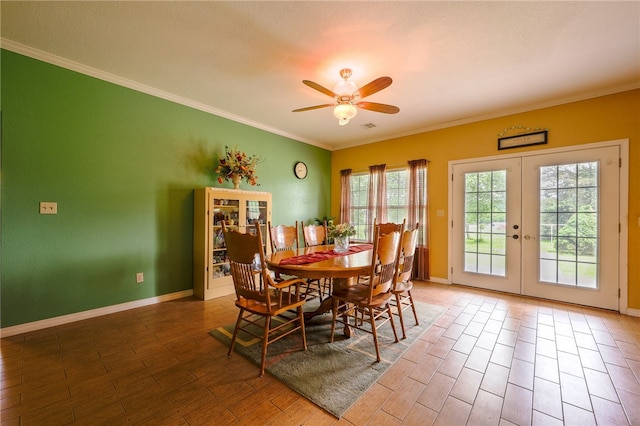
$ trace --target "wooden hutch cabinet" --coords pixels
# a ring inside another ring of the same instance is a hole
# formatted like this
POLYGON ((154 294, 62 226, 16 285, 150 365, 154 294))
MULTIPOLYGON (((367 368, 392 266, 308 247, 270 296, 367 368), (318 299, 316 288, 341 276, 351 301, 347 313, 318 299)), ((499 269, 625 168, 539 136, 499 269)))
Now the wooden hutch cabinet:
POLYGON ((237 229, 241 232, 255 232, 255 223, 260 223, 265 252, 269 252, 267 223, 271 220, 272 200, 271 193, 208 187, 195 189, 194 195, 194 295, 204 300, 231 294, 235 292, 228 262, 225 244, 222 232, 222 220, 230 228, 237 229))

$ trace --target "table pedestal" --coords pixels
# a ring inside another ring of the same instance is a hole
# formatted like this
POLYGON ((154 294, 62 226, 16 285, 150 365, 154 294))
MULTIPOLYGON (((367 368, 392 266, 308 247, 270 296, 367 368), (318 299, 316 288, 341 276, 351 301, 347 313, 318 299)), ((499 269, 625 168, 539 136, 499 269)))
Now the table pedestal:
MULTIPOLYGON (((316 316, 332 311, 332 298, 328 297, 322 301, 320 305, 316 310, 309 312, 305 312, 304 315, 305 322, 310 320, 316 316)), ((354 282, 354 278, 332 278, 332 289, 340 290, 351 286, 354 282)), ((346 337, 351 337, 352 333, 351 327, 345 325, 343 332, 346 337)))

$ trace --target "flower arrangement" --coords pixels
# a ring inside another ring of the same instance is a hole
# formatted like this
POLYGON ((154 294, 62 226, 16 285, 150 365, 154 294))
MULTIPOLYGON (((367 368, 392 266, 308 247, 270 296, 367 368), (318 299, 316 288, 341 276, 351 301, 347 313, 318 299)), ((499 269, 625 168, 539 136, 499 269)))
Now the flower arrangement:
POLYGON ((354 226, 349 223, 342 223, 335 225, 331 222, 328 227, 328 232, 329 238, 335 239, 336 238, 340 238, 349 237, 355 235, 356 233, 354 226))
POLYGON ((256 165, 263 160, 255 155, 248 155, 240 150, 236 147, 232 149, 225 145, 225 156, 220 159, 216 171, 218 175, 217 179, 220 184, 224 181, 234 181, 234 179, 244 180, 252 186, 258 185, 256 171, 256 165))

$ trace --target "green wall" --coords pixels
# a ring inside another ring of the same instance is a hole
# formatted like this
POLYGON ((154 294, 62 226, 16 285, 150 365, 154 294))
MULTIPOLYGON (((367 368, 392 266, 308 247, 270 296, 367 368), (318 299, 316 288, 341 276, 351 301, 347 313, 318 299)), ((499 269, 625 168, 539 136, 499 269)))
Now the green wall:
POLYGON ((258 168, 260 187, 250 187, 244 181, 240 188, 273 192, 273 223, 286 223, 321 216, 330 211, 331 153, 325 150, 29 58, 3 49, 1 53, 2 105, 1 269, 1 326, 5 327, 185 290, 192 288, 192 256, 193 188, 204 186, 232 187, 230 183, 218 184, 212 171, 226 144, 265 158, 258 168), (306 180, 296 180, 292 171, 295 161, 307 162, 310 172, 306 180), (58 215, 39 215, 40 201, 58 202, 58 215), (135 272, 145 273, 145 283, 135 284, 135 272))

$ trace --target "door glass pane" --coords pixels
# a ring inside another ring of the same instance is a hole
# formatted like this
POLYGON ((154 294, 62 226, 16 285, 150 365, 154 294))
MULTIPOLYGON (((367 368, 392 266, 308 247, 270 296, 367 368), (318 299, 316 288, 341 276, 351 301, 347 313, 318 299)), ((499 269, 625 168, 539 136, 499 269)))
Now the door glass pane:
POLYGON ((586 288, 598 288, 598 250, 599 238, 598 233, 599 207, 598 169, 599 162, 576 163, 539 167, 539 220, 540 224, 539 243, 539 280, 547 283, 568 285, 586 288))
POLYGON ((497 170, 499 171, 465 173, 465 242, 464 271, 506 277, 506 170, 497 170))

